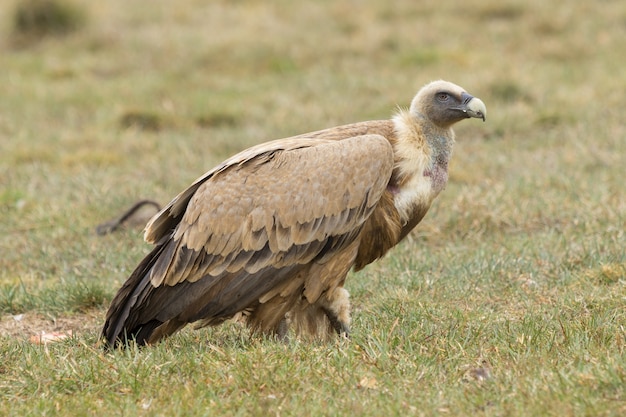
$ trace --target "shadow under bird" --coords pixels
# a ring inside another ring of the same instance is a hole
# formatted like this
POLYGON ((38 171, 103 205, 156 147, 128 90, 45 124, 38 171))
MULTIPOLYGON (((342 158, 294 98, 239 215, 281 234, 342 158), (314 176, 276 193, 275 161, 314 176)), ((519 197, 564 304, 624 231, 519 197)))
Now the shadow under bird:
POLYGON ((449 162, 455 138, 452 125, 466 118, 486 118, 486 108, 483 102, 455 84, 441 80, 429 83, 419 90, 408 110, 401 110, 389 120, 368 121, 336 127, 257 145, 232 157, 199 178, 151 219, 145 228, 145 240, 156 246, 140 263, 115 296, 107 313, 102 335, 108 347, 125 346, 133 339, 138 345, 151 344, 192 323, 200 327, 219 324, 236 315, 241 316, 253 331, 284 337, 290 327, 299 335, 324 338, 335 334, 348 335, 350 322, 350 302, 344 283, 350 269, 358 271, 382 256, 405 237, 422 219, 447 182, 449 162))

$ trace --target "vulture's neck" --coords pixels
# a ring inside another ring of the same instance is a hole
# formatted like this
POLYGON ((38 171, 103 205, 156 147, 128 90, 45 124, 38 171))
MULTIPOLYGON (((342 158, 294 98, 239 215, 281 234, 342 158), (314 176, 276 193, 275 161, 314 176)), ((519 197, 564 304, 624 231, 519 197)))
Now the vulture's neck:
POLYGON ((394 203, 401 217, 403 224, 409 223, 416 212, 421 212, 429 207, 433 200, 446 185, 448 177, 448 164, 454 142, 454 133, 451 128, 443 129, 434 125, 423 118, 414 116, 406 111, 402 111, 393 118, 395 133, 395 139, 392 143, 395 156, 394 183, 390 185, 394 194, 394 203))

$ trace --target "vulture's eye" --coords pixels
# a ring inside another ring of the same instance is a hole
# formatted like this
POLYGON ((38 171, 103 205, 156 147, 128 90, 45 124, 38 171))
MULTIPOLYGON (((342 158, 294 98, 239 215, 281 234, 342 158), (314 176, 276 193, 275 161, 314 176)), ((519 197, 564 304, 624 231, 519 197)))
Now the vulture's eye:
POLYGON ((447 101, 449 98, 450 97, 448 93, 444 92, 440 92, 439 94, 438 92, 436 98, 437 96, 438 101, 443 102, 447 101))

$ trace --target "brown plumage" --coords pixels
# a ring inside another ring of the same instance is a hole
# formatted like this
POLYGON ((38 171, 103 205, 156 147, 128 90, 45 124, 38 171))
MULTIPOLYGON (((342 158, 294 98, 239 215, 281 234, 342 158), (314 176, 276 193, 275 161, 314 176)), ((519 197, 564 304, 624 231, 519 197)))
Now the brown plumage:
POLYGON ((153 343, 194 321, 198 326, 215 325, 241 312, 251 329, 283 337, 290 324, 299 333, 322 337, 334 332, 347 334, 350 322, 348 292, 342 287, 350 269, 359 270, 382 256, 408 234, 421 220, 447 181, 447 169, 454 139, 453 124, 468 117, 486 118, 484 103, 450 82, 435 81, 423 87, 414 98, 408 111, 401 111, 391 120, 365 122, 337 127, 261 144, 239 153, 202 176, 151 219, 146 227, 145 240, 155 246, 126 281, 111 303, 102 332, 108 347, 134 339, 139 344, 153 343))

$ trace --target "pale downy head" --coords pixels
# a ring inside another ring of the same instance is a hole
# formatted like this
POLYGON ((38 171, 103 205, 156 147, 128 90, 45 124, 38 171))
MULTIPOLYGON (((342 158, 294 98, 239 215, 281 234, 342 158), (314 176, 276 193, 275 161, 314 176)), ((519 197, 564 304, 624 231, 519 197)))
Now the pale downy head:
POLYGON ((412 101, 410 109, 410 113, 417 117, 424 117, 440 128, 447 128, 459 121, 470 117, 480 118, 485 122, 486 114, 486 105, 478 98, 474 97, 465 91, 462 87, 447 81, 439 80, 430 83, 421 88, 412 101))

